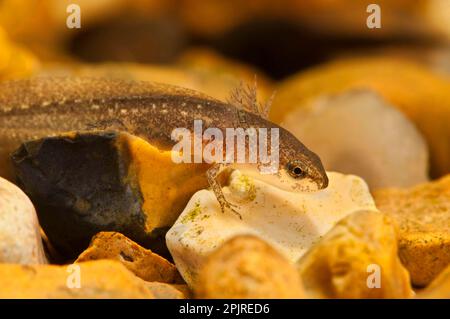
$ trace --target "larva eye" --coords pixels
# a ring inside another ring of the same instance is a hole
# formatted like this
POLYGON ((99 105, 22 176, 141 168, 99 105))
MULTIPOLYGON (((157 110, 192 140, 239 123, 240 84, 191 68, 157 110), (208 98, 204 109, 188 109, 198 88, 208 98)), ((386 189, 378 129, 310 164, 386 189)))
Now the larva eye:
POLYGON ((298 162, 300 161, 292 161, 288 163, 287 168, 288 173, 294 178, 301 178, 305 176, 305 172, 300 163, 298 162))

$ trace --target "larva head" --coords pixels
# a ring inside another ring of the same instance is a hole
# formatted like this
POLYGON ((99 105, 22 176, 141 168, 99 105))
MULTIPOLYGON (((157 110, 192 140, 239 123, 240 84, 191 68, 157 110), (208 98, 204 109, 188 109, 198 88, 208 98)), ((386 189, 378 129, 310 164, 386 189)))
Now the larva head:
POLYGON ((328 177, 319 157, 307 148, 296 138, 289 132, 279 127, 279 158, 278 169, 273 172, 275 178, 271 178, 271 184, 284 190, 298 192, 307 192, 320 190, 328 187, 328 177))

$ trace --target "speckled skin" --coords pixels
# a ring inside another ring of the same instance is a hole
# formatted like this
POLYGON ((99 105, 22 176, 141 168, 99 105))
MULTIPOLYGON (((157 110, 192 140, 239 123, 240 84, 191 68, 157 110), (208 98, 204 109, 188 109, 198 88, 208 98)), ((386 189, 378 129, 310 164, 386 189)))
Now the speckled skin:
POLYGON ((24 141, 65 132, 85 130, 93 128, 123 130, 142 137, 160 149, 168 150, 176 143, 169 138, 173 129, 183 127, 191 129, 196 118, 204 121, 203 130, 212 127, 221 129, 225 136, 225 128, 241 127, 243 117, 247 126, 258 128, 280 128, 280 167, 284 167, 291 160, 298 160, 303 163, 306 176, 312 179, 319 188, 325 188, 328 183, 325 171, 317 155, 309 150, 289 132, 255 114, 245 111, 238 113, 235 107, 190 90, 155 83, 86 78, 58 78, 47 77, 26 80, 6 82, 0 85, 0 175, 8 177, 9 166, 8 155, 24 141))

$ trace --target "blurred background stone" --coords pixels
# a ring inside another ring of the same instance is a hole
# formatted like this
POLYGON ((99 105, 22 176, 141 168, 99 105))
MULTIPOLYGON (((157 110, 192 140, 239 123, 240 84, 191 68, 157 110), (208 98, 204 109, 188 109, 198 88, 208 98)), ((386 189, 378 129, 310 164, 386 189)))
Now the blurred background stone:
POLYGON ((306 105, 291 112, 283 122, 283 126, 317 153, 328 170, 357 175, 363 178, 368 184, 371 189, 383 187, 405 187, 428 181, 428 147, 423 137, 413 124, 400 112, 386 102, 375 92, 365 89, 355 89, 332 95, 318 97, 306 105))
POLYGON ((271 112, 271 120, 281 124, 286 121, 295 110, 303 108, 314 100, 324 96, 336 94, 355 89, 367 89, 378 93, 388 103, 399 110, 409 118, 423 135, 428 145, 430 156, 430 173, 433 178, 447 174, 450 170, 450 132, 448 123, 450 122, 450 82, 447 77, 435 73, 418 63, 397 58, 375 57, 362 57, 335 61, 326 64, 298 74, 280 83, 277 89, 277 94, 271 112))

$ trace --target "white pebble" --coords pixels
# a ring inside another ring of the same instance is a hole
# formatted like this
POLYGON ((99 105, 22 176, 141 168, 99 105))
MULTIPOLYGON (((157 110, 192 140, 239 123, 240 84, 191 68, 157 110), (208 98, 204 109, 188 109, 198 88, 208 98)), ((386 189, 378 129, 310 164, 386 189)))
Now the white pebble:
POLYGON ((5 179, 0 178, 0 263, 29 264, 43 264, 47 262, 43 248, 40 233, 40 229, 34 206, 26 195, 17 187, 5 179))
POLYGON ((239 205, 239 211, 242 216, 242 220, 236 215, 229 211, 222 213, 219 205, 212 191, 208 190, 202 190, 194 194, 184 210, 166 236, 167 245, 182 276, 190 286, 194 286, 197 274, 207 255, 227 240, 239 234, 252 234, 260 237, 275 247, 289 260, 294 263, 315 243, 341 219, 355 211, 364 210, 377 211, 367 185, 360 177, 329 172, 329 187, 318 192, 302 193, 296 193, 284 191, 265 182, 242 176, 246 172, 235 171, 231 176, 230 186, 222 188, 226 197, 233 203, 239 205))

